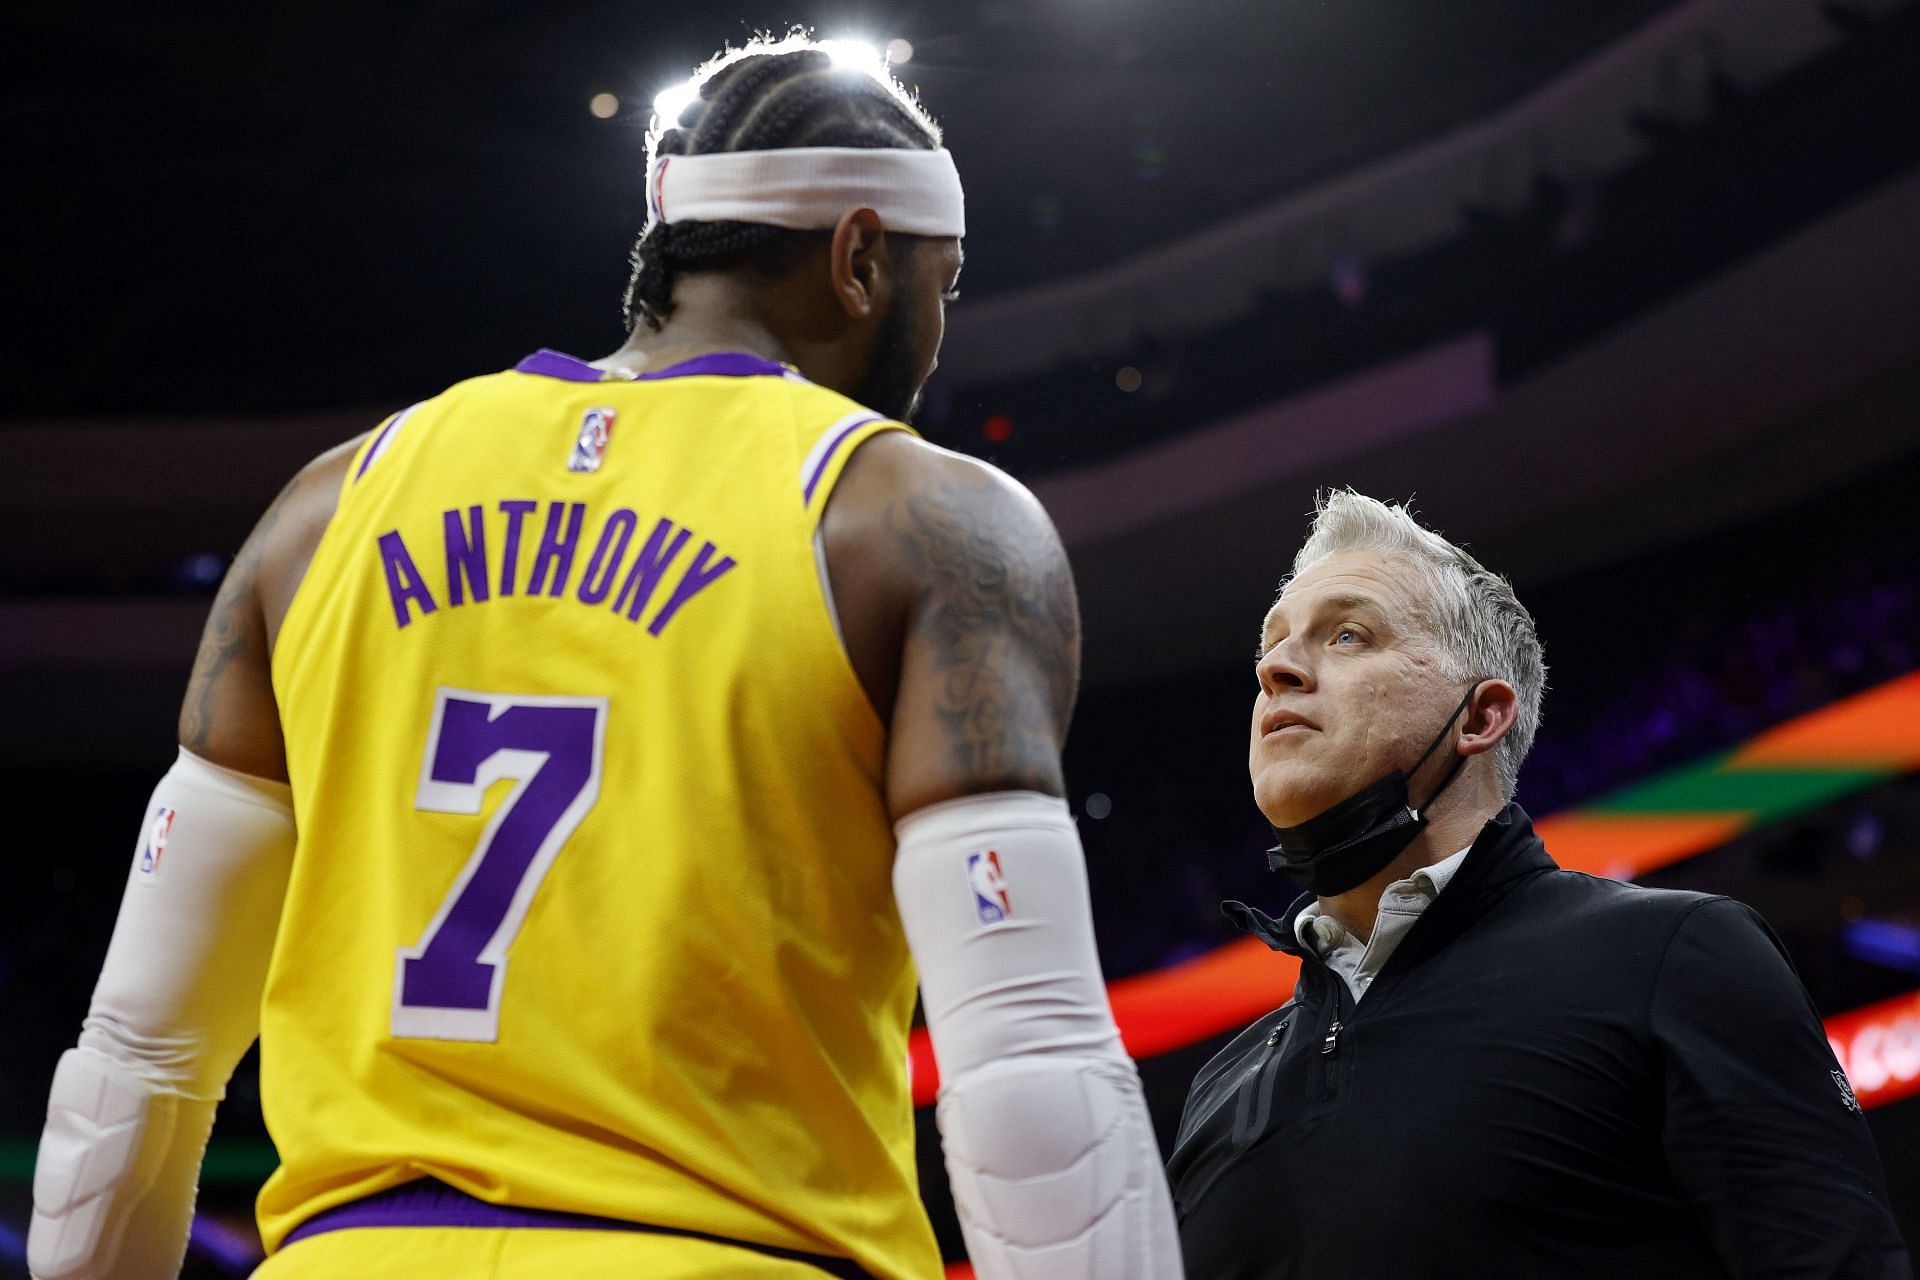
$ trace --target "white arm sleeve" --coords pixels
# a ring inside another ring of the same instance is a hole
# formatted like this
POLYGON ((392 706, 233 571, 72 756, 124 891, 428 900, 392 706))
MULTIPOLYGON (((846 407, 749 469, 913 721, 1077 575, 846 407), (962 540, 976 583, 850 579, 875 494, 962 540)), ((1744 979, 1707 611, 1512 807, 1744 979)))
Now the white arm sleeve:
POLYGON ((942 1079, 937 1114, 950 1181, 970 1256, 981 1280, 1179 1280, 1182 1270, 1171 1201, 1135 1067, 1124 1051, 1108 1004, 1094 941, 1083 852, 1064 801, 1031 792, 1005 792, 962 798, 922 809, 900 821, 893 889, 920 974, 924 1009, 942 1079))
POLYGON ((28 1239, 29 1269, 38 1280, 172 1280, 179 1272, 188 1240, 199 1168, 217 1103, 233 1070, 257 1034, 261 994, 291 866, 295 832, 288 786, 215 766, 183 749, 151 799, 109 949, 77 1047, 63 1055, 54 1077, 34 1178, 34 1208, 28 1239))

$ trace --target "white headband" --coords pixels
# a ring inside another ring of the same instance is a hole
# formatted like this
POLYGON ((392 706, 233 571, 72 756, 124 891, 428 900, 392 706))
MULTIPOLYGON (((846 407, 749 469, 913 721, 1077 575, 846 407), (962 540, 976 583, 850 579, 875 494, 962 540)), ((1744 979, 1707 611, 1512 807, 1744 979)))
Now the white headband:
POLYGON ((957 172, 948 150, 818 147, 658 157, 652 164, 648 184, 650 222, 738 221, 809 230, 831 229, 851 208, 873 208, 887 228, 908 234, 949 237, 964 236, 964 198, 957 172))

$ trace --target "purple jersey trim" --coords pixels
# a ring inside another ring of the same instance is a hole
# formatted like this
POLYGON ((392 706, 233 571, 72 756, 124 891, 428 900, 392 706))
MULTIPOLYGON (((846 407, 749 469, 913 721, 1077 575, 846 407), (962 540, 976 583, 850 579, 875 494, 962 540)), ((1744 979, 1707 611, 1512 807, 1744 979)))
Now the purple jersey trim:
POLYGON ((518 372, 577 382, 598 382, 602 380, 602 371, 572 356, 550 349, 542 348, 519 362, 514 369, 518 372))
POLYGON ((365 474, 379 453, 382 443, 404 417, 404 413, 396 413, 380 431, 368 449, 355 473, 355 481, 365 474))
POLYGON ((380 459, 395 434, 422 404, 416 403, 394 414, 381 429, 365 453, 359 466, 354 473, 353 482, 357 483, 376 461, 380 459))
POLYGON ((639 374, 636 380, 644 381, 698 375, 733 377, 768 376, 784 376, 787 372, 786 365, 744 352, 720 352, 692 358, 656 372, 639 374))
POLYGON ((625 1231, 700 1239, 814 1266, 826 1274, 853 1280, 872 1280, 870 1274, 848 1259, 750 1242, 702 1232, 584 1214, 490 1204, 429 1177, 417 1180, 322 1211, 301 1223, 283 1240, 282 1249, 307 1237, 335 1230, 364 1228, 520 1228, 625 1231))
MULTIPOLYGON (((777 362, 743 352, 719 352, 692 358, 655 372, 641 374, 634 380, 645 381, 690 376, 722 376, 726 377, 785 376, 787 368, 777 362)), ((518 372, 577 382, 599 382, 606 380, 604 371, 565 353, 543 348, 522 360, 514 368, 518 372)))
POLYGON ((877 421, 882 421, 884 416, 876 413, 858 419, 848 424, 831 442, 821 456, 807 480, 803 492, 803 504, 810 502, 817 486, 840 447, 854 432, 877 421))

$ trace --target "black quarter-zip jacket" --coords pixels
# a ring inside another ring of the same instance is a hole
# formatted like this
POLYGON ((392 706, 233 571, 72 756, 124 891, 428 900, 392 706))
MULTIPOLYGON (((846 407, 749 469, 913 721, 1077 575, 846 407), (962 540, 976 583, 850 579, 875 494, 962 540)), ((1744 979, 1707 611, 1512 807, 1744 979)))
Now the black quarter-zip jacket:
POLYGON ((1357 1006, 1340 978, 1297 944, 1292 924, 1307 896, 1276 920, 1236 902, 1227 906, 1244 928, 1303 961, 1295 999, 1242 1032, 1194 1080, 1170 1167, 1189 1280, 1441 1280, 1454 1277, 1605 1277, 1609 1280, 1720 1277, 1837 1277, 1888 1280, 1913 1274, 1890 1213, 1879 1158, 1812 1004, 1771 931, 1752 910, 1725 897, 1649 889, 1558 869, 1518 806, 1511 805, 1484 828, 1455 877, 1413 926, 1357 1006))

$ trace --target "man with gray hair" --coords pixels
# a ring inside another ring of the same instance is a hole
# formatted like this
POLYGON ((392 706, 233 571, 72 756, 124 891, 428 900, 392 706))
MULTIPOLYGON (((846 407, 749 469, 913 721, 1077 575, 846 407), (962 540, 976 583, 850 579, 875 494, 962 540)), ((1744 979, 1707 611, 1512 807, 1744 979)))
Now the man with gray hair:
POLYGON ((1532 619, 1504 579, 1397 507, 1349 491, 1328 494, 1262 631, 1248 755, 1255 800, 1276 829, 1269 861, 1306 891, 1277 919, 1239 902, 1225 908, 1242 928, 1302 962, 1294 998, 1238 1035, 1195 1079, 1170 1165, 1188 1274, 1193 1280, 1469 1277, 1910 1277, 1872 1140, 1813 1006, 1772 933, 1752 910, 1725 897, 1649 889, 1559 870, 1511 796, 1539 722, 1546 670, 1532 619))

